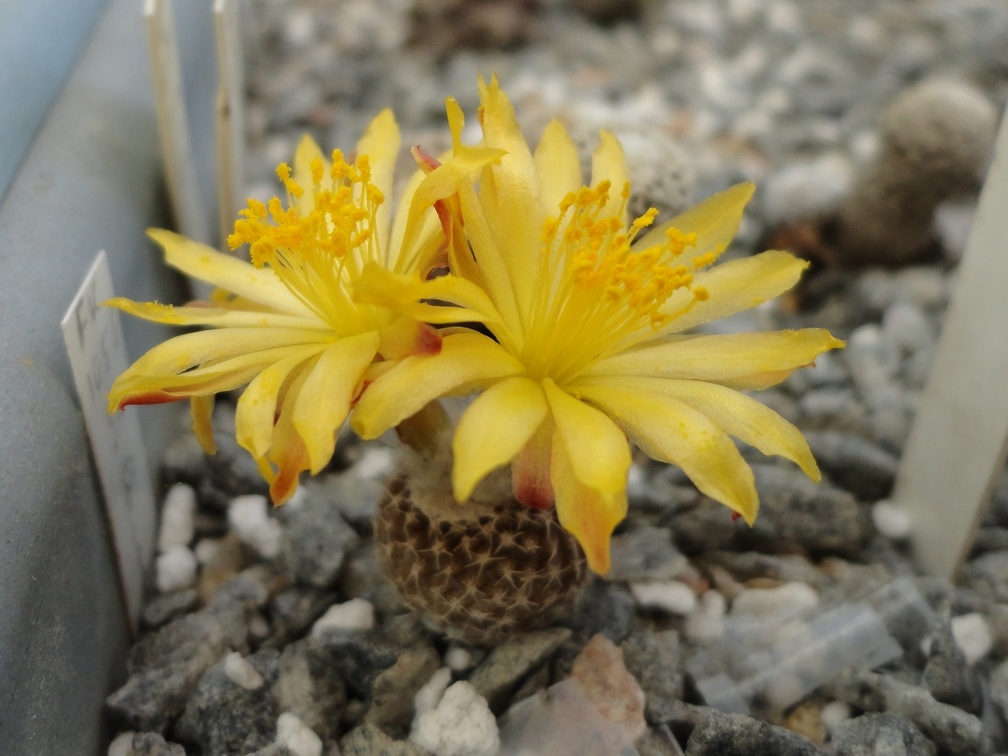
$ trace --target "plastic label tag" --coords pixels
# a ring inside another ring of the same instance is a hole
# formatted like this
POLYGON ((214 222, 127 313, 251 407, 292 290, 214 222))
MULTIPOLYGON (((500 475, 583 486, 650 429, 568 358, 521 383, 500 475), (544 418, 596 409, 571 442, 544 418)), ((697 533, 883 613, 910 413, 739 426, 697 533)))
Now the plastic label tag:
POLYGON ((62 321, 61 325, 79 399, 102 488, 128 614, 133 628, 137 627, 143 598, 144 578, 154 552, 156 526, 154 488, 145 451, 138 415, 134 413, 120 413, 110 417, 107 411, 107 395, 112 382, 129 365, 118 311, 100 305, 113 296, 111 276, 105 253, 101 251, 97 256, 62 321))

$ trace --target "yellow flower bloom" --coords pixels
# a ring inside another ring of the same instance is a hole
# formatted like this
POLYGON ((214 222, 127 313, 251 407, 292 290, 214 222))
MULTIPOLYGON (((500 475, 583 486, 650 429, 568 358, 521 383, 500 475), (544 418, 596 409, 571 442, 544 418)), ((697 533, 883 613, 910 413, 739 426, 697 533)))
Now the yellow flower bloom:
MULTIPOLYGON (((369 264, 419 279, 444 257, 445 242, 427 196, 437 179, 418 170, 408 185, 394 218, 384 198, 391 195, 394 167, 401 140, 393 114, 388 109, 374 119, 357 146, 357 159, 352 165, 336 150, 330 163, 308 136, 297 148, 293 172, 284 164, 277 169, 289 199, 286 206, 275 196, 267 205, 250 199, 228 241, 233 249, 249 243, 252 265, 163 229, 148 232, 164 250, 167 264, 219 288, 213 301, 179 307, 117 299, 107 303, 141 318, 181 326, 207 326, 211 329, 177 336, 151 349, 117 379, 109 395, 110 412, 131 405, 191 399, 196 435, 208 452, 214 449, 210 421, 214 394, 249 384, 237 402, 236 440, 255 457, 277 504, 290 498, 304 469, 317 474, 332 457, 336 437, 365 381, 365 372, 377 358, 390 361, 408 354, 434 354, 441 348, 441 335, 431 326, 380 306, 356 303, 351 295, 364 267, 369 264)), ((475 313, 420 304, 411 309, 429 324, 474 319, 475 313)), ((484 152, 483 161, 497 153, 484 152)))
MULTIPOLYGON (((680 465, 702 492, 722 502, 751 523, 759 508, 753 475, 729 436, 794 461, 814 480, 820 473, 803 437, 794 426, 739 390, 769 387, 841 342, 820 329, 732 335, 685 335, 686 328, 756 306, 796 284, 806 263, 776 250, 713 266, 735 233, 753 186, 743 184, 730 188, 650 231, 656 211, 628 223, 625 210, 629 193, 624 152, 614 136, 603 132, 592 162, 591 187, 583 186, 575 145, 559 123, 549 124, 534 154, 523 139, 510 102, 494 80, 480 85, 483 146, 507 153, 482 169, 478 186, 460 169, 453 195, 439 208, 443 214, 455 206, 448 249, 453 277, 477 284, 482 297, 468 299, 460 289, 450 301, 479 313, 492 338, 459 328, 445 335, 440 354, 407 356, 371 383, 350 421, 361 436, 374 437, 443 395, 482 391, 461 417, 453 439, 455 497, 464 502, 486 474, 510 462, 516 499, 534 507, 555 504, 561 524, 578 539, 596 573, 608 571, 610 535, 626 514, 626 479, 631 460, 627 437, 654 459, 680 465)), ((429 296, 423 284, 372 268, 364 274, 356 295, 364 301, 405 308, 429 296)), ((468 153, 460 142, 463 116, 451 99, 447 111, 457 155, 468 153)))

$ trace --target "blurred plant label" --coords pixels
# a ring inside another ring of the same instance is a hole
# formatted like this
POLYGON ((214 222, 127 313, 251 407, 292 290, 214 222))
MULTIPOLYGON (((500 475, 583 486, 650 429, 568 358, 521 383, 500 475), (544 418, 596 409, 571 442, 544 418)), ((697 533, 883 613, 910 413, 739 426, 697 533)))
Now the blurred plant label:
POLYGON ((143 597, 144 577, 154 551, 155 523, 154 489, 137 414, 124 412, 110 417, 107 410, 107 395, 113 381, 128 365, 124 339, 118 312, 100 304, 113 296, 111 277, 105 253, 101 251, 97 256, 62 321, 61 326, 83 415, 104 495, 107 516, 115 548, 126 605, 134 630, 137 625, 143 597))

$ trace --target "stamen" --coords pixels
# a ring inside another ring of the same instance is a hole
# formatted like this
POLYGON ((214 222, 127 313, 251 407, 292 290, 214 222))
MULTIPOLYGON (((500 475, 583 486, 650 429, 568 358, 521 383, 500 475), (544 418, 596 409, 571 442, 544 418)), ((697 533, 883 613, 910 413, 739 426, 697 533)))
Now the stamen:
POLYGON ((339 150, 334 150, 328 172, 321 158, 316 158, 310 163, 311 197, 292 176, 290 167, 284 163, 277 167, 277 174, 288 196, 287 207, 276 195, 265 204, 251 198, 241 212, 227 243, 232 250, 249 243, 252 262, 258 267, 268 264, 285 286, 301 301, 339 331, 350 325, 347 321, 359 319, 358 309, 352 305, 346 286, 369 260, 377 260, 381 253, 380 242, 374 234, 378 209, 385 199, 382 192, 372 184, 369 157, 361 154, 352 166, 339 150))
MULTIPOLYGON (((545 219, 542 231, 542 276, 549 284, 535 306, 526 345, 527 356, 552 354, 540 368, 555 377, 577 373, 578 364, 585 364, 644 329, 650 334, 676 317, 662 309, 673 294, 683 288, 692 292, 691 300, 704 300, 708 294, 703 288, 692 289, 694 271, 713 262, 713 256, 699 255, 688 266, 675 261, 697 238, 695 233, 685 234, 672 227, 665 232, 666 242, 633 251, 630 245, 641 231, 654 223, 658 211, 651 208, 625 228, 621 221, 623 206, 615 214, 605 212, 610 196, 610 182, 604 181, 593 187, 583 187, 567 194, 559 204, 559 216, 545 219), (559 350, 549 348, 563 333, 566 344, 578 347, 559 350)), ((626 185, 621 194, 624 205, 630 193, 626 185)))

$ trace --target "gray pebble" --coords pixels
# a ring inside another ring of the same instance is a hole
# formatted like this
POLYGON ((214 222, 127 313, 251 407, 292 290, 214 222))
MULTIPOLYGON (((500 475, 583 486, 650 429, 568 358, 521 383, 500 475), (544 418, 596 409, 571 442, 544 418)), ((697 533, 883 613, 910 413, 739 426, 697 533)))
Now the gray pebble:
POLYGON ((841 722, 833 732, 830 745, 830 753, 834 756, 936 756, 937 751, 934 743, 927 739, 911 721, 904 717, 892 714, 874 714, 870 713, 841 722))
POLYGON ((766 464, 753 465, 761 504, 760 514, 752 528, 743 527, 744 523, 735 523, 741 544, 757 546, 773 545, 779 547, 787 544, 804 548, 814 553, 853 554, 864 544, 873 529, 868 511, 859 506, 853 496, 847 492, 824 483, 816 484, 795 468, 766 464))
POLYGON ((156 629, 179 616, 196 608, 199 602, 199 597, 195 588, 188 588, 168 593, 154 595, 144 607, 141 618, 144 626, 149 629, 156 629))
POLYGON ((1008 551, 997 551, 984 554, 968 562, 962 569, 959 575, 958 581, 960 585, 973 590, 985 596, 990 600, 1003 603, 1008 602, 1008 551))
POLYGON ((765 554, 753 551, 737 552, 722 551, 705 554, 702 559, 725 568, 736 580, 743 582, 757 577, 789 582, 801 582, 816 588, 824 582, 824 576, 810 561, 801 556, 783 554, 779 555, 765 554))
POLYGON ((128 664, 129 671, 134 672, 157 668, 210 655, 215 659, 232 650, 247 651, 247 628, 244 609, 237 606, 218 607, 213 606, 179 618, 151 634, 145 636, 131 648, 128 664))
POLYGON ((1008 661, 1003 661, 995 668, 991 674, 990 681, 990 696, 992 701, 999 711, 1002 718, 1008 719, 1008 661))
POLYGON ((305 633, 318 618, 332 605, 337 601, 337 593, 308 587, 296 586, 280 592, 273 599, 270 612, 274 622, 274 631, 284 637, 295 637, 305 633))
POLYGON ((340 574, 337 586, 340 593, 349 598, 364 598, 374 606, 377 613, 384 615, 398 614, 406 610, 396 588, 386 576, 379 564, 373 542, 369 541, 362 544, 347 556, 344 568, 340 574))
POLYGON ((147 670, 131 675, 124 685, 114 692, 106 699, 105 706, 112 719, 127 729, 165 733, 173 721, 182 713, 190 696, 205 670, 219 659, 208 652, 199 652, 189 660, 147 670))
POLYGON ((837 431, 817 431, 805 433, 806 440, 823 472, 835 483, 851 492, 861 500, 872 501, 885 497, 891 491, 898 465, 896 456, 868 440, 851 434, 837 431))
POLYGON ((366 723, 352 730, 340 740, 340 756, 430 756, 429 752, 424 748, 405 740, 396 740, 384 732, 376 724, 366 723))
POLYGON ((342 517, 335 506, 316 499, 302 502, 298 506, 285 508, 284 527, 281 542, 281 552, 288 570, 296 582, 324 589, 333 585, 337 580, 346 555, 356 547, 360 539, 358 535, 342 517))
POLYGON ((904 716, 915 724, 944 753, 954 756, 978 756, 993 752, 992 744, 979 719, 953 706, 939 702, 926 690, 888 676, 862 670, 846 670, 831 685, 831 691, 839 699, 859 708, 870 711, 883 711, 904 716))
POLYGON ((200 680, 182 715, 176 724, 174 734, 182 742, 196 744, 206 756, 230 756, 237 753, 248 753, 267 746, 274 742, 277 718, 279 711, 271 689, 278 673, 278 652, 266 649, 244 659, 263 680, 257 687, 240 684, 232 678, 227 659, 210 668, 200 680))
POLYGON ((300 640, 284 648, 279 658, 277 673, 272 692, 277 704, 278 710, 294 714, 327 744, 334 740, 338 733, 340 716, 347 701, 346 689, 339 667, 333 664, 331 656, 313 646, 310 641, 300 640))
POLYGON ((650 724, 654 725, 662 723, 662 715, 667 708, 669 702, 683 699, 684 679, 681 667, 681 656, 678 632, 671 630, 655 632, 642 630, 633 633, 620 644, 626 668, 638 682, 645 694, 645 715, 650 724))
POLYGON ((394 664, 398 656, 398 649, 392 644, 378 634, 364 631, 353 631, 328 628, 319 633, 311 635, 310 641, 311 647, 326 659, 342 676, 349 690, 362 699, 368 699, 375 678, 383 671, 394 664))
POLYGON ((687 559, 673 546, 671 534, 668 528, 638 527, 616 535, 611 539, 611 551, 612 565, 606 577, 611 581, 662 580, 669 579, 681 573, 688 566, 687 559))
POLYGON ((571 631, 565 628, 552 629, 523 633, 495 647, 470 675, 469 682, 487 701, 492 711, 499 713, 505 709, 510 701, 510 694, 528 674, 547 661, 571 635, 571 631))
POLYGON ((372 531, 377 504, 385 490, 385 481, 383 476, 363 477, 351 469, 342 474, 326 476, 307 480, 304 486, 304 506, 324 504, 335 508, 343 519, 347 522, 361 535, 369 535, 372 531))
POLYGON ((247 756, 301 756, 284 744, 273 743, 265 747, 257 750, 246 755, 247 756))
POLYGON ((151 732, 139 732, 134 735, 124 756, 185 756, 185 751, 182 745, 166 741, 159 733, 151 732))
POLYGON ((952 705, 977 716, 981 714, 983 706, 983 693, 980 679, 975 669, 971 667, 963 651, 956 642, 947 622, 942 621, 935 624, 930 640, 929 657, 922 675, 922 683, 938 701, 952 705))
POLYGON ((823 753, 812 742, 802 736, 780 727, 739 714, 728 714, 720 712, 713 712, 696 726, 689 739, 685 752, 686 756, 754 756, 758 754, 773 754, 777 756, 812 756, 823 753))
POLYGON ((579 597, 571 614, 561 622, 574 631, 576 639, 584 643, 596 634, 601 633, 618 645, 630 633, 633 625, 637 602, 625 586, 603 580, 596 580, 587 586, 579 597))
POLYGON ((408 735, 414 715, 414 696, 419 690, 441 666, 440 657, 432 647, 427 646, 405 650, 393 665, 379 674, 374 681, 371 692, 372 704, 365 717, 365 721, 376 724, 386 732, 404 738, 408 735))

